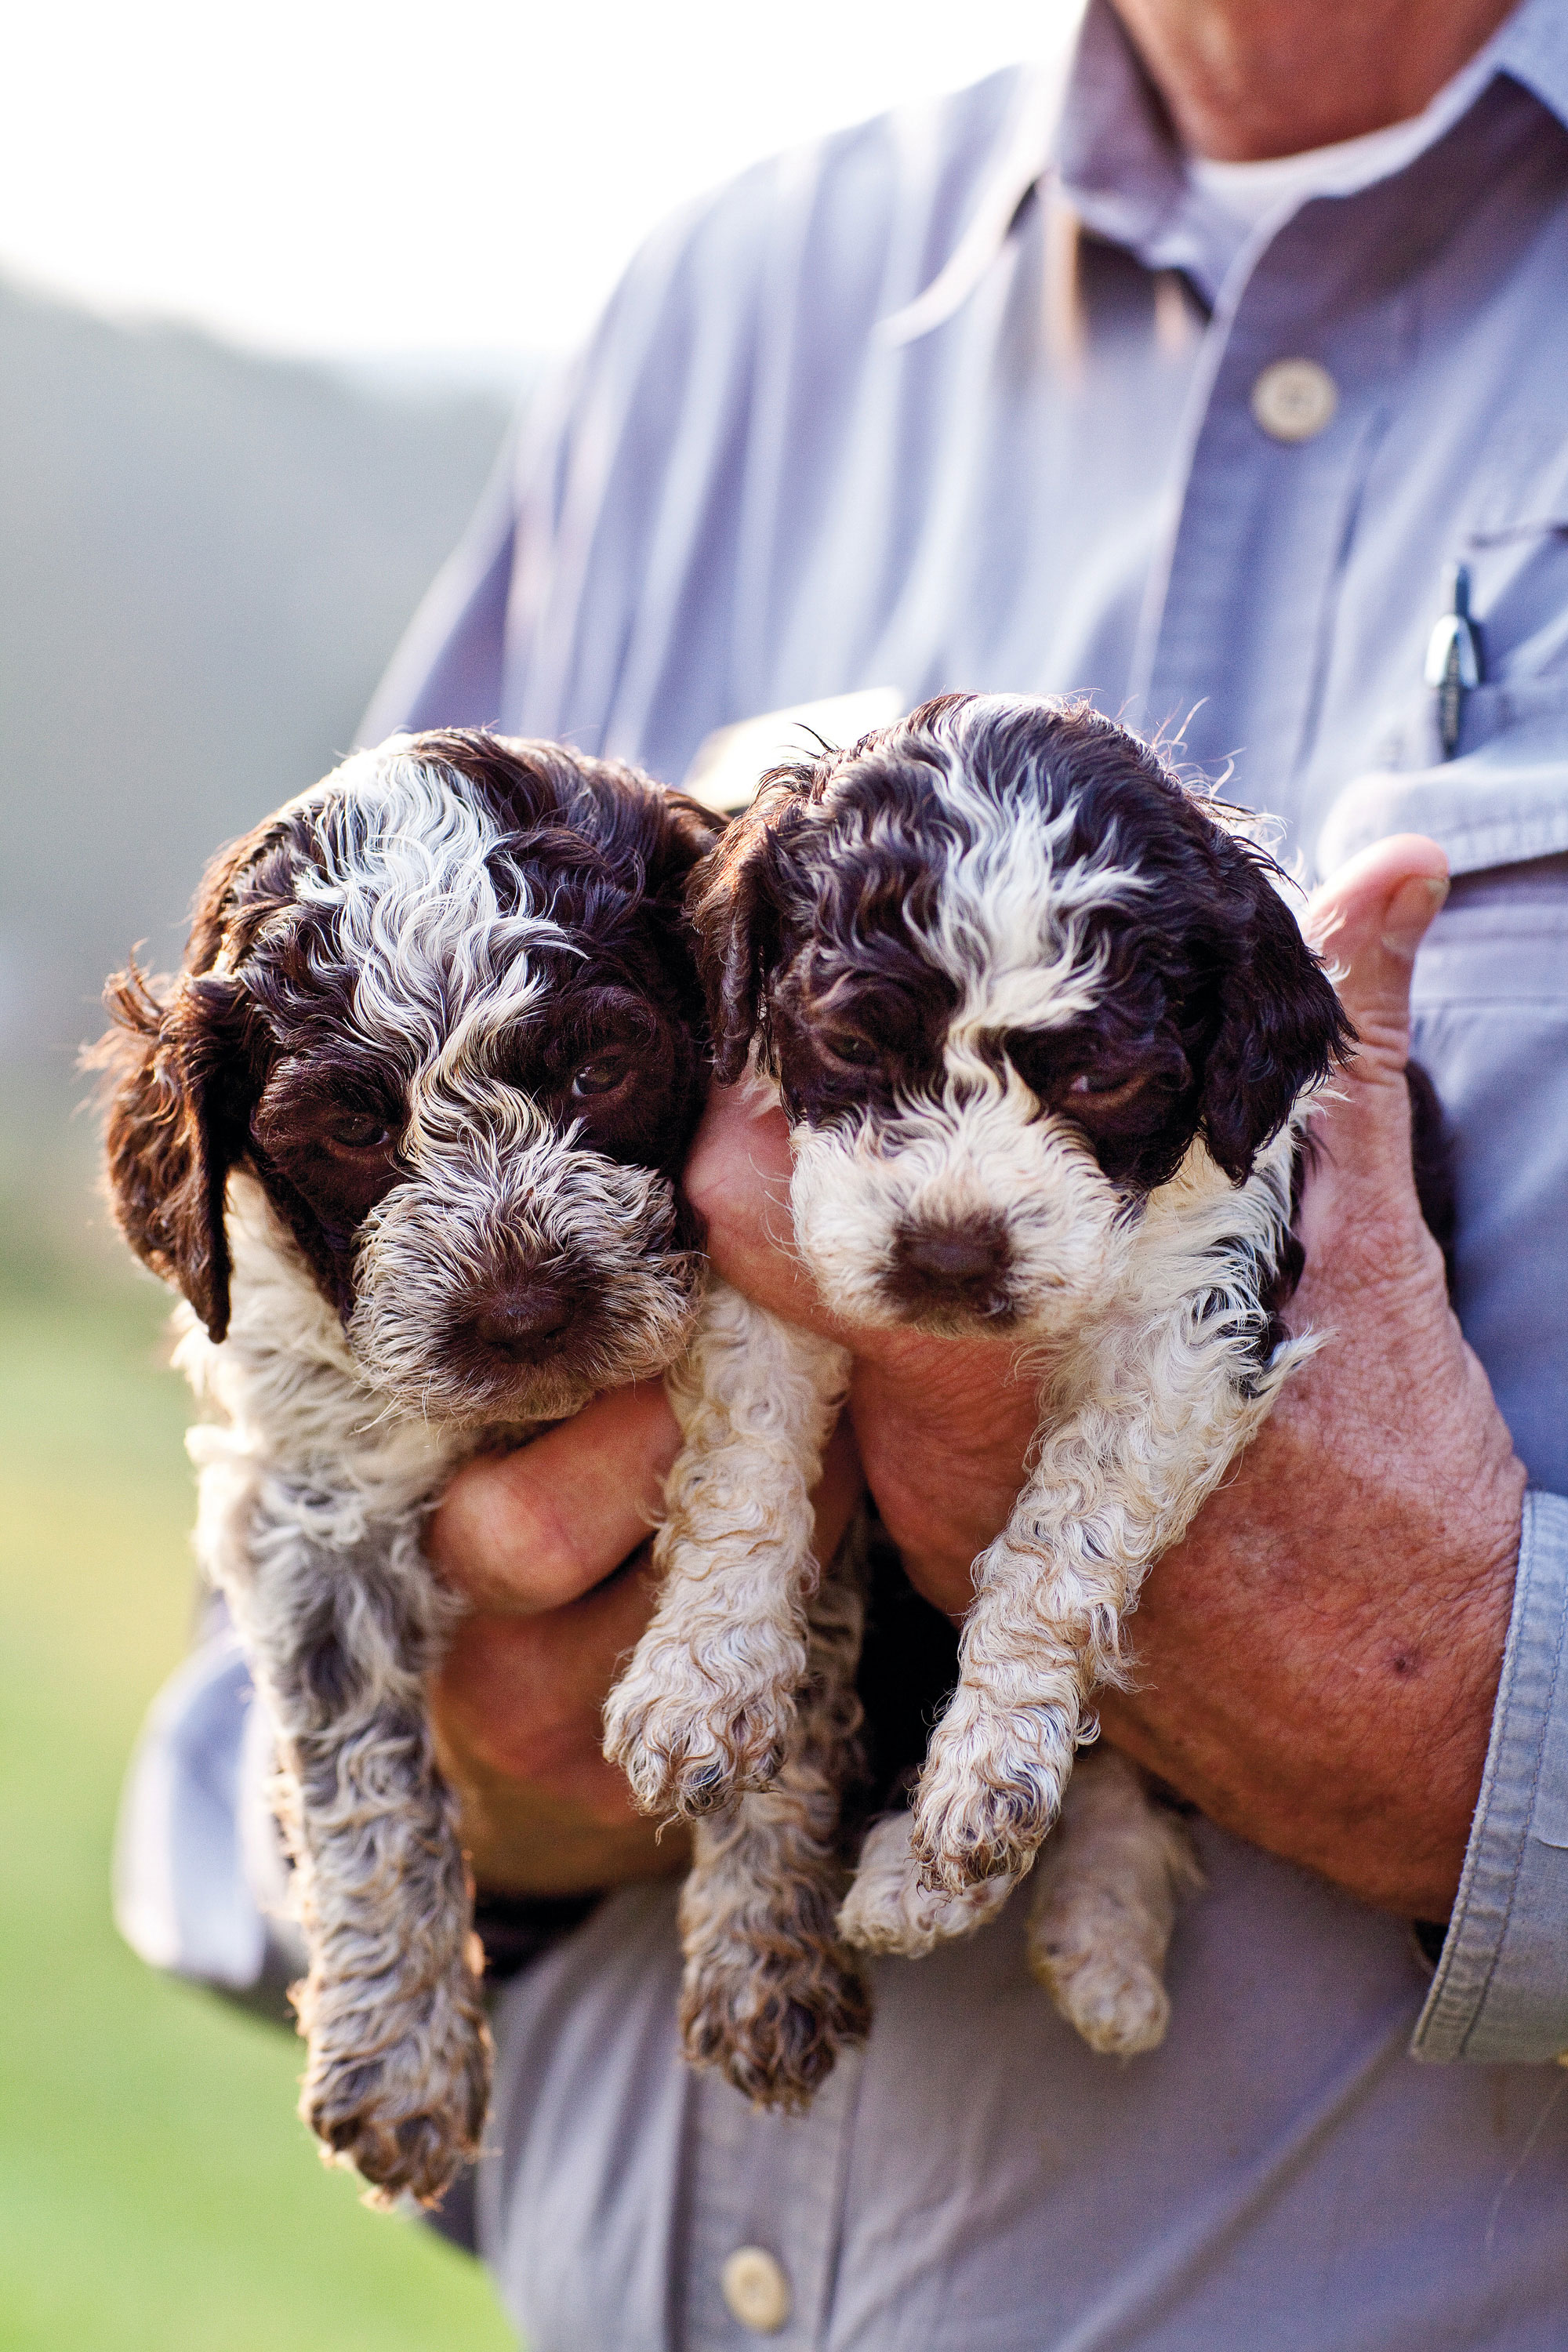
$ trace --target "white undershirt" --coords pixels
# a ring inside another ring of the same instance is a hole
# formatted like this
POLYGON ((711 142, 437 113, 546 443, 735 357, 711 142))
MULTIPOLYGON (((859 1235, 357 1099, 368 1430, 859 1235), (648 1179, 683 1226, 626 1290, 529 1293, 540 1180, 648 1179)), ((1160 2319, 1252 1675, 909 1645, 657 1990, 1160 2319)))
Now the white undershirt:
POLYGON ((1345 196, 1400 172, 1447 132, 1470 107, 1493 74, 1495 52, 1502 37, 1501 29, 1440 89, 1418 116, 1360 136, 1284 157, 1238 163, 1190 155, 1185 165, 1188 196, 1185 226, 1204 249, 1215 289, 1239 251, 1267 223, 1277 229, 1306 203, 1321 196, 1345 196))

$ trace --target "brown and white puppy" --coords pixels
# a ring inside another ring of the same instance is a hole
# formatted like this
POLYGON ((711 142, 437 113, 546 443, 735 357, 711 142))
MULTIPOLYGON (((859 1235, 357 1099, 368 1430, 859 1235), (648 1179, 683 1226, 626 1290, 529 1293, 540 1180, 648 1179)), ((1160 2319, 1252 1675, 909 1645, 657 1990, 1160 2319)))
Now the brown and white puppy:
MULTIPOLYGON (((133 968, 110 983, 109 1167, 118 1219, 136 1253, 184 1294, 178 1359, 210 1412, 190 1441, 200 1472, 199 1554, 236 1612, 278 1739, 282 1801, 310 1972, 297 2000, 310 2050, 301 2110, 321 2139, 382 2192, 434 2200, 478 2143, 488 2095, 489 2051, 456 1807, 433 1759, 424 1688, 453 1613, 420 1552, 424 1518, 457 1464, 481 1446, 516 1444, 605 1387, 667 1371, 681 1415, 717 1382, 704 1367, 741 1354, 764 1387, 773 1327, 706 1275, 678 1177, 706 1087, 707 1032, 682 893, 719 821, 629 769, 542 744, 458 731, 397 739, 352 760, 218 857, 205 881, 182 973, 154 984, 133 968)), ((825 1585, 800 1653, 813 1680, 769 1796, 704 1825, 686 1899, 688 2042, 756 2095, 801 2098, 839 2039, 864 2029, 864 1998, 833 1930, 843 1886, 836 1800, 852 1763, 860 1594, 851 1565, 825 1585), (783 1919, 747 1907, 759 1883, 792 1890, 783 1919)), ((710 1503, 678 1463, 663 1544, 722 1549, 710 1503)), ((821 1381, 807 1383, 788 1437, 809 1486, 832 1408, 821 1381)))
MULTIPOLYGON (((1279 890, 1279 876, 1232 812, 1184 786, 1149 746, 1083 706, 952 695, 818 761, 774 771, 697 875, 693 897, 721 1079, 752 1070, 775 1082, 791 1127, 795 1239, 825 1298, 850 1321, 1009 1339, 1039 1378, 1040 1428, 1009 1524, 976 1564, 957 1688, 935 1730, 912 1811, 874 1827, 841 1924, 853 1942, 913 1953, 991 1915, 1061 1813, 1078 1744, 1094 1738, 1093 1691, 1123 1676, 1122 1628, 1148 1568, 1184 1530, 1313 1343, 1287 1338, 1277 1316, 1300 1266, 1290 1228, 1292 1171, 1308 1104, 1346 1047, 1349 1024, 1279 890)), ((1158 2041, 1168 2015, 1161 1972, 1178 1893, 1194 1873, 1184 1834, 1118 1758, 1098 1759, 1050 1851, 1032 1930, 1035 1962, 1066 2012, 1097 2047, 1128 2052, 1158 2041)), ((641 1724, 643 1783, 687 1808, 763 1776, 789 1720, 786 1643, 752 1643, 766 1666, 743 1707, 715 1708, 686 1633, 692 1600, 669 1585, 629 1682, 663 1690, 641 1724)), ((799 1619, 799 1581, 766 1592, 743 1563, 731 1605, 752 1627, 799 1619)))

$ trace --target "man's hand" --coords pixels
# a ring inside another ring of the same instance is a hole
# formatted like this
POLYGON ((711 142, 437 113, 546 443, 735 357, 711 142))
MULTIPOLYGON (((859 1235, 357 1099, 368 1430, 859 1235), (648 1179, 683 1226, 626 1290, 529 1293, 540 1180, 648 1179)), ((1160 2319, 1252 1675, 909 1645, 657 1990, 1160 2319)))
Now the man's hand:
POLYGON ((1416 836, 1399 836, 1364 854, 1317 896, 1309 923, 1333 964, 1361 1045, 1319 1127, 1321 1156, 1302 1204, 1307 1268, 1289 1319, 1324 1334, 1325 1347, 1291 1381, 1236 1475, 1150 1577, 1133 1633, 1140 1671, 1131 1695, 1105 1694, 1105 1732, 1226 1825, 1392 1911, 1440 1920, 1452 1906, 1483 1767, 1510 1606, 1525 1477, 1482 1370, 1447 1306, 1440 1253, 1422 1223, 1411 1174, 1407 1087, 1410 974, 1416 945, 1447 891, 1442 852, 1416 836))
POLYGON ((679 1437, 659 1384, 652 1381, 598 1401, 520 1453, 474 1461, 454 1481, 433 1520, 427 1547, 438 1573, 471 1603, 433 1686, 432 1704, 440 1765, 462 1799, 465 1840, 479 1882, 493 1893, 570 1894, 680 1868, 687 1843, 675 1833, 658 1843, 655 1826, 637 1813, 623 1777, 600 1754, 599 1714, 620 1655, 637 1641, 650 1610, 645 1538, 679 1437))
MULTIPOLYGON (((1484 1377, 1447 1307, 1440 1256, 1420 1222, 1410 1171, 1405 1066, 1410 962, 1442 894, 1443 857, 1432 844, 1404 836, 1357 860, 1315 903, 1313 927, 1343 973, 1342 989, 1363 1043, 1321 1125, 1322 1157, 1303 1208, 1309 1266, 1294 1313, 1327 1336, 1323 1352, 1290 1382, 1262 1434, 1182 1546, 1156 1565, 1132 1629, 1140 1667, 1135 1693, 1104 1695, 1106 1732, 1230 1828, 1396 1912, 1441 1917, 1452 1900, 1479 1784, 1510 1603, 1524 1476, 1484 1377)), ((474 1464, 456 1481, 433 1526, 436 1564, 474 1602, 434 1693, 443 1762, 460 1790, 478 1875, 494 1889, 563 1893, 679 1867, 686 1850, 672 1833, 660 1845, 599 1753, 599 1710, 619 1659, 638 1637, 651 1603, 637 1546, 678 1441, 662 1393, 653 1385, 603 1401, 518 1455, 474 1464)), ((1034 1386, 1013 1376, 1009 1346, 842 1329, 824 1311, 789 1249, 787 1137, 780 1113, 739 1088, 714 1097, 687 1171, 720 1271, 759 1301, 843 1339, 855 1353, 850 1410, 866 1475, 916 1585, 955 1616, 968 1604, 973 1560, 1007 1517, 1036 1420, 1034 1386)), ((835 1541, 853 1502, 854 1467, 840 1445, 825 1492, 823 1541, 835 1541)))
MULTIPOLYGON (((625 1779, 600 1753, 602 1706, 621 1662, 638 1639, 652 1609, 647 1537, 679 1436, 658 1381, 605 1397, 517 1454, 477 1459, 455 1479, 432 1522, 428 1549, 439 1574, 471 1603, 431 1691, 439 1761, 462 1801, 465 1840, 479 1883, 493 1893, 565 1895, 683 1869, 689 1851, 684 1832, 665 1833, 636 1811, 625 1779)), ((860 1488, 847 1435, 830 1447, 818 1501, 817 1545, 837 1548, 860 1488)))
MULTIPOLYGON (((1447 890, 1443 855, 1432 843, 1404 835, 1359 858, 1315 900, 1310 926, 1342 973, 1342 992, 1363 1043, 1320 1127, 1321 1157, 1303 1206, 1308 1266, 1293 1317, 1326 1335, 1323 1351, 1290 1381, 1265 1430, 1181 1547, 1156 1565, 1132 1630, 1139 1666, 1135 1692, 1103 1696, 1105 1731, 1229 1828, 1394 1911, 1440 1918, 1452 1904, 1480 1776, 1510 1604, 1524 1476, 1481 1370, 1447 1307, 1440 1255, 1421 1222, 1411 1173, 1406 1087, 1409 980, 1415 947, 1447 890)), ((1013 1378, 1005 1342, 967 1344, 838 1329, 857 1356, 850 1406, 866 1475, 912 1578, 928 1598, 958 1615, 967 1603, 973 1559, 1006 1519, 1036 1418, 1033 1387, 1013 1378)), ((789 1158, 782 1118, 738 1091, 713 1103, 687 1176, 721 1273, 776 1310, 833 1328, 787 1251, 789 1158)))

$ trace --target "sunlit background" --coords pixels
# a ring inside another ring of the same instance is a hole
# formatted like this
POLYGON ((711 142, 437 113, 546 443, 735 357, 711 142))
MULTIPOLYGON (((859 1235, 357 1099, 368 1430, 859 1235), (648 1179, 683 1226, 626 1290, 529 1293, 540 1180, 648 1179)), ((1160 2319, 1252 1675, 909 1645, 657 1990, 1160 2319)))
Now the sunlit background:
POLYGON ((196 0, 134 7, 58 3, 14 22, 6 44, 10 98, 0 151, 0 257, 91 302, 185 319, 274 352, 510 358, 563 348, 583 334, 637 239, 659 215, 769 152, 966 81, 1046 46, 1061 9, 1050 0, 796 1, 776 11, 720 0, 667 0, 667 5, 495 4, 489 0, 348 5, 311 0, 216 8, 196 0))
POLYGON ((1070 1, 799 0, 778 13, 689 0, 662 5, 377 5, 53 4, 7 16, 0 170, 0 1764, 6 1817, 0 1849, 0 2352, 496 2352, 509 2340, 479 2271, 416 2226, 362 2213, 346 2179, 323 2174, 292 2111, 298 2047, 285 2032, 147 1974, 116 1941, 107 1916, 109 1855, 119 1774, 145 1703, 186 1642, 192 1599, 184 1392, 160 1364, 163 1295, 130 1272, 92 1192, 93 1130, 75 1064, 104 972, 140 940, 154 965, 176 961, 189 894, 211 849, 321 773, 344 747, 421 590, 463 526, 519 400, 586 329, 625 261, 658 217, 770 152, 1059 43, 1070 1))

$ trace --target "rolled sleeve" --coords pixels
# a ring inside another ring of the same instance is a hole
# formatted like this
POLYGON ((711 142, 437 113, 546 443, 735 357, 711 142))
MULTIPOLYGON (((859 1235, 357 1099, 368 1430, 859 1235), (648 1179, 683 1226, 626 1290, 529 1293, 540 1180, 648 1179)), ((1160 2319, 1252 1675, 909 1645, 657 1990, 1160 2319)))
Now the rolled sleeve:
POLYGON ((1568 1621, 1568 1498, 1535 1491, 1526 1496, 1514 1604, 1485 1770, 1458 1895, 1433 1984, 1412 2040, 1413 2054, 1424 2059, 1511 2063, 1546 2062, 1568 2054, 1568 1679, 1563 1665, 1568 1621))

